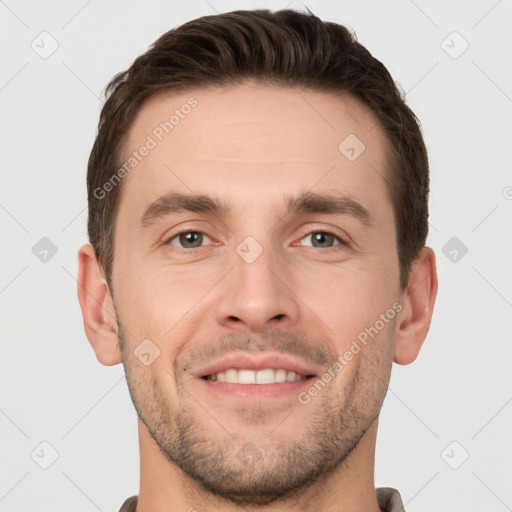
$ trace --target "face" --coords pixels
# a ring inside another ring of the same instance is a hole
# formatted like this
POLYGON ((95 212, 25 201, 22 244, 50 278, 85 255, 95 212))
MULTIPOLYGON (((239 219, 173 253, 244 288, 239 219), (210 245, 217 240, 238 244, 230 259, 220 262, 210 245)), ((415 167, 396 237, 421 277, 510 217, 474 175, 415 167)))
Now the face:
POLYGON ((151 98, 140 111, 127 143, 127 158, 135 151, 145 153, 125 178, 117 220, 112 282, 123 357, 130 392, 139 416, 166 458, 205 490, 238 503, 268 503, 296 492, 341 466, 376 420, 387 389, 400 304, 399 273, 394 216, 386 184, 385 139, 371 112, 353 98, 252 84, 242 86, 206 89, 151 98), (164 124, 176 112, 172 126, 164 124))

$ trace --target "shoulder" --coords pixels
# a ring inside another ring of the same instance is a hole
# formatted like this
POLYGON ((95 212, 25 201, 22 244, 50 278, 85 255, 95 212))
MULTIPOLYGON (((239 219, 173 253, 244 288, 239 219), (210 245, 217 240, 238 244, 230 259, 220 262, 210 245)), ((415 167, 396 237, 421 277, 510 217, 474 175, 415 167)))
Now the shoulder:
POLYGON ((119 511, 120 512, 136 512, 136 509, 138 498, 137 494, 125 500, 119 511))
POLYGON ((376 488, 377 500, 380 508, 385 512, 405 512, 405 511, 401 496, 398 490, 388 487, 376 488))

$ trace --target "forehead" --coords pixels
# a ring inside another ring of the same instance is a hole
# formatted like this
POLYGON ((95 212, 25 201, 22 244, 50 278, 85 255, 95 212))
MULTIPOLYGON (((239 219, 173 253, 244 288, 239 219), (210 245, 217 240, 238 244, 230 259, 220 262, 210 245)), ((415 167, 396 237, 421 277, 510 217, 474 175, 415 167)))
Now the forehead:
POLYGON ((123 181, 123 196, 131 209, 139 209, 162 194, 178 189, 192 193, 217 192, 229 199, 235 193, 248 193, 248 200, 262 194, 268 197, 291 192, 300 193, 312 189, 341 190, 360 197, 366 195, 368 202, 389 203, 384 180, 386 139, 371 111, 358 100, 347 95, 338 96, 306 90, 249 83, 236 86, 190 90, 185 92, 160 94, 148 100, 138 113, 127 140, 125 162, 135 152, 139 153, 135 164, 123 181), (145 146, 151 149, 141 151, 145 146))
POLYGON ((371 111, 359 100, 347 94, 332 95, 313 91, 251 83, 245 85, 191 90, 183 93, 161 93, 147 100, 138 113, 130 132, 128 147, 135 148, 143 136, 151 135, 157 143, 182 148, 180 159, 187 149, 193 148, 205 156, 214 151, 215 157, 219 157, 221 151, 225 151, 234 159, 233 150, 243 150, 244 161, 262 161, 261 149, 265 149, 269 158, 290 158, 297 151, 293 145, 281 143, 300 137, 309 142, 301 151, 313 158, 325 159, 329 154, 338 156, 338 144, 347 134, 355 132, 371 152, 378 151, 384 138, 371 111))

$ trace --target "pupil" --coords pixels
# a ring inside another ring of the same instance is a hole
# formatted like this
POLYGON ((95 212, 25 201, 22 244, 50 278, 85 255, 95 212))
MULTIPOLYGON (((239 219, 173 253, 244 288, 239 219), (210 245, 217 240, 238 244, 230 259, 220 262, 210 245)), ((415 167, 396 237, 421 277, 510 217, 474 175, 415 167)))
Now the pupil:
POLYGON ((194 245, 192 246, 197 246, 197 241, 199 240, 200 241, 199 233, 195 232, 189 232, 182 235, 182 241, 183 245, 190 244, 194 245))
POLYGON ((322 245, 326 243, 326 238, 332 236, 326 233, 316 233, 315 238, 315 239, 318 243, 322 245))

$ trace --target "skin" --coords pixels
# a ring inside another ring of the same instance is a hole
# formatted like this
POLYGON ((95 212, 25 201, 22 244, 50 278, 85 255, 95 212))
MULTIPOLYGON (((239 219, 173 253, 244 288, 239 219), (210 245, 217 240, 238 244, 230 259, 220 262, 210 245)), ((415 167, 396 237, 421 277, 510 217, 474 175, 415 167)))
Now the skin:
POLYGON ((214 88, 155 96, 144 105, 136 118, 126 147, 128 153, 141 146, 157 125, 194 95, 199 104, 124 178, 123 193, 117 218, 111 294, 90 243, 79 249, 79 297, 86 333, 101 364, 124 364, 130 392, 139 416, 141 472, 138 511, 340 511, 379 512, 374 485, 374 456, 379 411, 387 389, 392 363, 409 364, 417 357, 430 325, 437 289, 434 251, 425 247, 413 264, 406 290, 400 291, 394 215, 386 182, 385 138, 370 110, 353 98, 248 83, 242 86, 214 88), (216 358, 232 353, 285 354, 305 362, 318 379, 363 331, 397 302, 402 308, 307 404, 300 403, 295 392, 273 397, 242 397, 214 392, 194 373, 216 358), (223 200, 232 209, 228 215, 188 212, 169 214, 140 230, 139 220, 148 205, 169 191, 212 195, 223 200), (285 214, 285 196, 306 192, 347 194, 366 208, 375 222, 371 227, 349 214, 303 213, 285 214), (353 132, 367 147, 353 163, 338 150, 338 144, 353 132), (264 249, 251 264, 244 260, 235 249, 249 235, 264 249), (161 351, 159 357, 146 367, 133 352, 147 338, 161 351), (175 234, 183 229, 206 234, 200 247, 192 248, 175 234), (334 232, 317 247, 311 233, 334 232))

